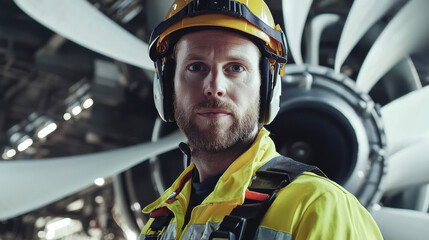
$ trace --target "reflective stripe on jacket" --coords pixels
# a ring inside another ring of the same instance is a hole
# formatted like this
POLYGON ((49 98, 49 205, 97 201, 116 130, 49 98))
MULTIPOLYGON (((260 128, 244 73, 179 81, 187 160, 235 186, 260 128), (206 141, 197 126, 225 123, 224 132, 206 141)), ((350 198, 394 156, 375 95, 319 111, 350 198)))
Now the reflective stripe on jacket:
MULTIPOLYGON (((265 215, 256 233, 255 239, 261 239, 268 240, 272 239, 299 240, 334 239, 343 240, 352 239, 382 239, 381 234, 372 217, 354 196, 337 184, 327 179, 305 171, 301 176, 280 191, 276 199, 265 215)), ((182 173, 169 189, 156 201, 144 208, 143 212, 149 213, 161 207, 165 206, 174 213, 174 216, 160 239, 196 239, 208 239, 210 233, 216 229, 225 216, 229 214, 236 206, 243 203, 246 189, 247 189, 256 170, 268 161, 279 155, 275 150, 275 146, 266 129, 262 128, 251 147, 231 164, 220 178, 214 190, 200 205, 195 207, 192 211, 191 217, 187 225, 183 227, 191 190, 191 179, 186 183, 181 191, 176 197, 174 201, 167 201, 168 198, 178 186, 183 176, 194 168, 193 163, 182 173)), ((154 232, 149 228, 154 219, 151 218, 144 227, 139 239, 143 239, 154 232)))

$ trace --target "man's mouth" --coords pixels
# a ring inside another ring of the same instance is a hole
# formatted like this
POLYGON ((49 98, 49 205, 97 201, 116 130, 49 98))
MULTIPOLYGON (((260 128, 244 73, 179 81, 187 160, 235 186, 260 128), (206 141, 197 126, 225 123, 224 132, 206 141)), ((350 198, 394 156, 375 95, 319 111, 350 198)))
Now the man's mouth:
POLYGON ((217 119, 229 116, 231 115, 231 112, 228 111, 224 109, 214 108, 210 108, 206 109, 203 109, 197 112, 197 115, 202 117, 204 118, 213 119, 217 119))

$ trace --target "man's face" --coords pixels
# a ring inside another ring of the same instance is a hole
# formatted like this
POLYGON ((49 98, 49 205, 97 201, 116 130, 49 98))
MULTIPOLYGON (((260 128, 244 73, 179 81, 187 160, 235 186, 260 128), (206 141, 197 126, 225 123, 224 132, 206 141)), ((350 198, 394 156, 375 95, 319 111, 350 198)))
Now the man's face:
POLYGON ((259 64, 261 55, 255 44, 243 36, 231 32, 216 30, 207 30, 186 34, 177 42, 175 55, 176 61, 176 67, 174 83, 175 93, 175 116, 177 124, 187 137, 191 147, 212 153, 221 152, 248 138, 254 132, 257 127, 259 111, 259 99, 260 77, 259 64))

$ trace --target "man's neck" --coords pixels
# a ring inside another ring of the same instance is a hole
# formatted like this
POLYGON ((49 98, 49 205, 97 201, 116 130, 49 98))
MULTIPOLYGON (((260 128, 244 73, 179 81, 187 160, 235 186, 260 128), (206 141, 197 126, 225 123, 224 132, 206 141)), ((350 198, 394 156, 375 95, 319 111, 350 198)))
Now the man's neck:
POLYGON ((214 153, 207 152, 197 149, 192 149, 192 159, 199 173, 200 181, 201 182, 221 172, 226 170, 236 159, 250 147, 256 138, 258 131, 256 128, 255 131, 245 140, 237 144, 222 152, 214 153))

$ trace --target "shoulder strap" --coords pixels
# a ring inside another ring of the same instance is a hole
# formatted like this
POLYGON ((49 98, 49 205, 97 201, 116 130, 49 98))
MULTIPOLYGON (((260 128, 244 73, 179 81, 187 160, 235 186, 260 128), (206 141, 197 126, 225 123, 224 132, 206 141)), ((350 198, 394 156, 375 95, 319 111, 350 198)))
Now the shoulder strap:
POLYGON ((310 165, 296 161, 284 156, 278 156, 269 161, 257 170, 255 175, 252 180, 252 185, 248 188, 253 191, 267 193, 278 190, 286 186, 294 180, 304 172, 312 172, 316 174, 325 177, 327 176, 318 168, 316 166, 310 165))
POLYGON ((295 161, 285 156, 279 156, 274 158, 258 169, 253 177, 251 185, 246 193, 246 199, 243 204, 234 208, 230 215, 225 217, 216 231, 212 232, 209 239, 224 239, 235 240, 252 239, 263 217, 275 199, 278 191, 289 184, 305 171, 309 171, 321 176, 327 177, 321 170, 314 166, 295 161), (258 195, 258 198, 252 197, 249 199, 247 195, 251 196, 258 195), (247 194, 249 192, 253 194, 247 194))

